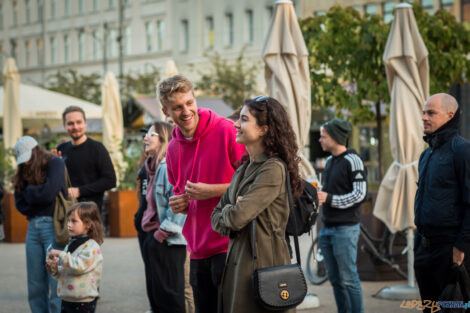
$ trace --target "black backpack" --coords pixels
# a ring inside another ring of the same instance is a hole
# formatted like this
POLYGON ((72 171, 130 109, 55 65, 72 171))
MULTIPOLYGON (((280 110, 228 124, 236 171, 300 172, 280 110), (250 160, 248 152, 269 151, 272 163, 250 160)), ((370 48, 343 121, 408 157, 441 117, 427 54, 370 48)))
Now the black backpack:
POLYGON ((307 181, 303 180, 303 191, 301 195, 296 200, 294 209, 290 211, 289 217, 286 229, 286 235, 292 236, 295 234, 299 236, 310 231, 311 227, 315 224, 318 213, 318 197, 316 189, 307 181), (291 215, 295 214, 296 224, 293 220, 291 215))

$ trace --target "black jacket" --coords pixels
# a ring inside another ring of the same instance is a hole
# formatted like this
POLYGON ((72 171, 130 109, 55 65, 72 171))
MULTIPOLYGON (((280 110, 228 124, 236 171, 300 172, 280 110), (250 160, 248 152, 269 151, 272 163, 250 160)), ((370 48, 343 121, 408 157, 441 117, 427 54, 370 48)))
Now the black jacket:
POLYGON ((348 150, 337 156, 332 156, 327 159, 324 170, 322 191, 327 192, 328 194, 326 201, 323 205, 322 216, 322 222, 328 227, 347 225, 354 225, 360 222, 360 205, 366 197, 367 193, 367 170, 362 160, 353 148, 348 150))
POLYGON ((63 160, 57 157, 55 157, 49 161, 47 168, 45 180, 43 184, 37 185, 28 184, 22 192, 14 192, 15 205, 19 212, 26 216, 28 220, 37 216, 53 216, 55 205, 57 195, 61 192, 66 196, 67 194, 65 187, 65 166, 63 160))
POLYGON ((419 161, 419 175, 418 188, 415 198, 415 223, 420 233, 426 237, 445 237, 455 241, 454 246, 465 252, 470 246, 470 142, 458 135, 458 127, 460 115, 459 109, 452 119, 432 134, 423 138, 430 145, 422 154, 419 161))

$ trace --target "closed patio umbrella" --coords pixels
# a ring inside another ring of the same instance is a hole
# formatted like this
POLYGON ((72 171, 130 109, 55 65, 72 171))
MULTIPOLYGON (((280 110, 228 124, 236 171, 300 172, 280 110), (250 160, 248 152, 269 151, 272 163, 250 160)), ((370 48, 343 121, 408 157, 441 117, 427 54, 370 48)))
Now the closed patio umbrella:
MULTIPOLYGON (((4 103, 3 112, 3 140, 5 149, 13 148, 17 141, 22 136, 23 132, 19 103, 19 95, 20 77, 14 58, 8 58, 4 67, 3 72, 4 98, 3 103, 4 103)), ((16 168, 16 163, 12 156, 11 162, 12 166, 16 168)))
POLYGON ((389 91, 391 95, 390 112, 390 141, 391 149, 394 160, 381 183, 374 209, 374 215, 385 223, 392 233, 408 229, 408 276, 410 286, 414 286, 414 274, 412 270, 412 248, 414 221, 414 199, 417 188, 418 172, 418 159, 424 148, 422 119, 421 120, 424 103, 429 95, 429 75, 428 52, 421 36, 413 13, 412 6, 408 4, 399 4, 396 8, 395 17, 390 32, 383 57, 385 64, 389 91))
MULTIPOLYGON (((175 75, 178 75, 178 71, 175 62, 171 59, 166 62, 164 71, 163 76, 164 79, 167 78, 171 77, 175 75)), ((159 92, 158 88, 158 84, 157 83, 156 94, 157 102, 159 106, 160 114, 160 115, 164 121, 166 118, 163 112, 162 108, 162 104, 161 104, 158 96, 159 92)))
POLYGON ((111 71, 106 74, 102 89, 103 122, 103 142, 109 153, 113 163, 117 179, 117 185, 119 184, 119 180, 123 178, 122 174, 127 166, 123 159, 122 148, 122 143, 124 135, 122 108, 120 99, 119 86, 114 74, 111 71))
MULTIPOLYGON (((311 100, 310 75, 308 61, 308 53, 293 6, 292 1, 285 1, 278 0, 276 3, 276 10, 268 32, 262 52, 262 56, 265 63, 265 77, 268 94, 279 101, 286 108, 296 135, 301 152, 308 141, 311 115, 311 100)), ((301 163, 304 176, 315 175, 315 171, 306 158, 301 154, 302 159, 301 163)))

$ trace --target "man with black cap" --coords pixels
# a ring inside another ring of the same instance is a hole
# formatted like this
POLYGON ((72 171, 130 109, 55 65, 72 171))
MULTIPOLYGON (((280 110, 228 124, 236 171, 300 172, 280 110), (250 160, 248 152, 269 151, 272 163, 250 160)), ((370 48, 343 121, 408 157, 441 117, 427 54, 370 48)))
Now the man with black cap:
POLYGON ((351 126, 347 121, 336 118, 322 125, 320 143, 323 150, 332 154, 327 160, 325 165, 321 191, 318 191, 319 203, 323 204, 322 217, 323 227, 319 236, 319 245, 322 251, 328 276, 333 288, 336 304, 339 312, 364 313, 362 290, 356 266, 357 246, 360 230, 359 222, 360 218, 360 205, 365 199, 367 192, 367 171, 362 160, 355 150, 346 148, 348 137, 351 131, 351 126))
POLYGON ((470 245, 470 142, 458 135, 460 112, 457 102, 454 97, 444 93, 432 95, 427 101, 424 106, 422 119, 424 128, 424 140, 430 145, 422 154, 419 161, 419 173, 418 188, 415 199, 415 223, 417 227, 414 252, 415 256, 414 267, 422 301, 427 300, 437 301, 445 287, 449 283, 448 279, 454 276, 451 269, 462 264, 470 245))

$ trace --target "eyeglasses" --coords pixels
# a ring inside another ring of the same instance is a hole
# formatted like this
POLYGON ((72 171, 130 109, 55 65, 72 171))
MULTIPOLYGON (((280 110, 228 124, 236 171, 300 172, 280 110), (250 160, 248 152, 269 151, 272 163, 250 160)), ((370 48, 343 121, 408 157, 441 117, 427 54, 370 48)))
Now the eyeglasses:
POLYGON ((160 135, 156 132, 153 132, 145 134, 144 138, 147 137, 151 137, 158 136, 160 135))

